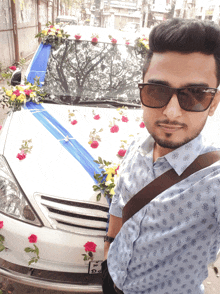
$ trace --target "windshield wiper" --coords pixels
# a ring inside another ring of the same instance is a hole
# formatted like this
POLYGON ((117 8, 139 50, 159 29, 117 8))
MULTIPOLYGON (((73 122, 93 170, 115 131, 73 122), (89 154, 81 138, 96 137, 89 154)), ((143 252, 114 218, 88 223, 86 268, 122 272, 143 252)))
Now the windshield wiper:
POLYGON ((134 107, 141 108, 141 105, 139 104, 130 103, 126 102, 119 101, 107 100, 101 100, 93 101, 89 100, 91 101, 82 101, 77 104, 80 105, 84 105, 101 104, 109 104, 115 106, 123 106, 134 107))

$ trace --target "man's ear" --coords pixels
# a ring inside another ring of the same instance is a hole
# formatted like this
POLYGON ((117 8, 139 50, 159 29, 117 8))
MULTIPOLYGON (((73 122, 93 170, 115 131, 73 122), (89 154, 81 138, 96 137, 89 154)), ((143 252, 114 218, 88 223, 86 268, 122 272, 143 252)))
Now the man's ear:
POLYGON ((208 115, 211 116, 213 116, 218 105, 220 101, 220 90, 218 90, 217 93, 216 93, 214 98, 211 104, 208 115))

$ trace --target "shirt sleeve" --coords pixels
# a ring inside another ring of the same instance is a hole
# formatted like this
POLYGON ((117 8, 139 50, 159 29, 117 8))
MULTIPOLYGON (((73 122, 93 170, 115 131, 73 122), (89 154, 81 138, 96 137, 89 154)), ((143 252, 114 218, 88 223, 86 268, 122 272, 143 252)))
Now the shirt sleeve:
POLYGON ((123 188, 124 182, 123 173, 131 162, 130 159, 132 159, 135 142, 134 140, 129 147, 123 160, 120 166, 119 171, 119 178, 116 185, 115 189, 115 193, 112 199, 111 205, 110 208, 109 213, 117 217, 121 217, 122 219, 122 211, 125 205, 126 204, 124 199, 123 198, 123 193, 124 189, 123 188))

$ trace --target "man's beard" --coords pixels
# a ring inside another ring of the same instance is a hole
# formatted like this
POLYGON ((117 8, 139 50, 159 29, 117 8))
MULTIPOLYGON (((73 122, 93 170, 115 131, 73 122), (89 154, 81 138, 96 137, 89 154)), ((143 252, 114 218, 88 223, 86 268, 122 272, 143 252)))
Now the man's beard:
MULTIPOLYGON (((171 149, 176 149, 186 144, 196 138, 201 132, 205 125, 206 121, 206 119, 203 124, 200 128, 200 129, 195 132, 191 137, 187 137, 181 141, 179 142, 173 142, 169 140, 163 139, 162 139, 152 132, 153 133, 150 133, 157 144, 161 147, 171 149)), ((168 120, 162 122, 167 124, 174 125, 180 125, 180 124, 175 122, 173 123, 169 123, 168 120)), ((165 133, 166 138, 170 138, 173 134, 171 133, 165 133)), ((182 123, 183 128, 187 128, 187 125, 183 124, 182 123)), ((159 123, 163 123, 158 121, 156 123, 157 127, 159 123)))

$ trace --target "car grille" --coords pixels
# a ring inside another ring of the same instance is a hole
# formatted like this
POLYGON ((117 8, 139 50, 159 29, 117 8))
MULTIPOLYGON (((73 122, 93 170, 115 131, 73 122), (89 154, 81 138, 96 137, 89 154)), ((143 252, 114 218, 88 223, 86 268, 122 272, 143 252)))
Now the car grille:
POLYGON ((80 202, 64 200, 59 199, 41 195, 39 201, 42 206, 45 213, 50 222, 54 228, 83 235, 99 236, 102 237, 106 234, 106 226, 108 210, 108 207, 103 206, 95 204, 80 202))

